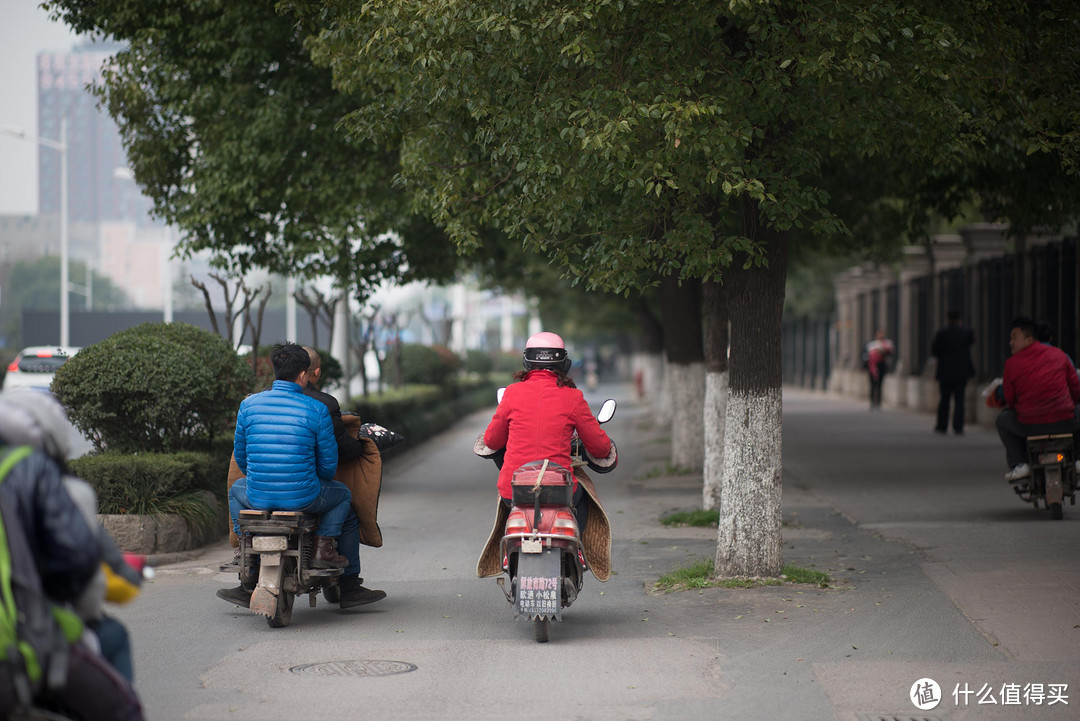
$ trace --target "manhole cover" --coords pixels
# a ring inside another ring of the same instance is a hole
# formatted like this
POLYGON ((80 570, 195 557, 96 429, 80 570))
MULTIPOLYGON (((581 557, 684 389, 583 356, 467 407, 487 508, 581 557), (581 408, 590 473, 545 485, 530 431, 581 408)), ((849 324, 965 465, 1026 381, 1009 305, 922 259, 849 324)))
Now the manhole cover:
POLYGON ((417 670, 417 666, 407 662, 388 660, 347 660, 315 663, 302 665, 290 668, 291 672, 304 675, 311 675, 327 677, 339 676, 354 677, 363 677, 386 676, 406 673, 417 670))

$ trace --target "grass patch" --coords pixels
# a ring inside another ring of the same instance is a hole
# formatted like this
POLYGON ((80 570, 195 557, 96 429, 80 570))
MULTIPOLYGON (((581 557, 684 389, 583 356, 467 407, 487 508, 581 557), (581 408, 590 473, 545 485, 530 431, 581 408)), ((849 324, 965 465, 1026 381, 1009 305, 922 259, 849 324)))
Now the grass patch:
POLYGON ((161 499, 156 498, 150 499, 138 507, 129 512, 152 515, 163 514, 175 514, 180 516, 195 528, 205 528, 212 527, 216 518, 215 509, 208 502, 204 494, 198 491, 189 491, 169 498, 161 499))
POLYGON ((782 574, 787 582, 792 583, 812 584, 822 588, 826 588, 830 586, 832 580, 828 574, 824 572, 801 568, 788 564, 783 567, 782 574))
POLYGON ((713 559, 705 559, 675 570, 660 577, 653 586, 654 591, 668 593, 686 590, 717 587, 722 588, 752 588, 766 586, 777 586, 783 583, 807 583, 823 588, 829 587, 831 580, 827 573, 800 568, 790 564, 783 566, 780 578, 741 578, 713 579, 714 563, 713 559))
POLYGON ((697 527, 708 527, 715 528, 718 526, 719 514, 719 510, 706 510, 700 509, 698 510, 683 512, 677 512, 664 516, 660 518, 660 523, 665 526, 674 527, 684 527, 688 526, 697 527))

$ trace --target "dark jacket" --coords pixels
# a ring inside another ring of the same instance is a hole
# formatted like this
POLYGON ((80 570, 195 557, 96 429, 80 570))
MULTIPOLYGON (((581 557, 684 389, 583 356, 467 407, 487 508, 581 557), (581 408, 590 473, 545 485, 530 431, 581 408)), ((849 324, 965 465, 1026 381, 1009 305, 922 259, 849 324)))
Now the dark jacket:
POLYGON ((7 518, 9 513, 16 514, 40 573, 43 588, 49 597, 60 602, 72 601, 81 593, 97 570, 100 562, 100 549, 97 529, 91 529, 63 486, 63 475, 59 466, 42 451, 35 451, 15 465, 0 484, 0 507, 7 518))
POLYGON ((303 391, 305 395, 319 401, 325 405, 329 411, 338 448, 339 462, 356 459, 362 456, 366 450, 365 445, 357 438, 349 434, 342 420, 342 415, 338 401, 331 395, 321 391, 309 382, 303 391))
MULTIPOLYGON (((32 648, 42 674, 38 676, 28 669, 27 676, 35 683, 43 679, 52 687, 57 688, 65 682, 67 650, 67 641, 51 609, 51 605, 75 600, 87 587, 99 567, 101 556, 97 530, 90 527, 78 507, 65 490, 60 466, 41 451, 33 451, 14 464, 0 483, 0 510, 10 563, 10 584, 13 602, 18 614, 18 638, 32 648)), ((8 685, 17 673, 16 666, 0 663, 0 684, 8 685)), ((6 689, 0 689, 0 702, 9 702, 6 689)), ((0 659, 8 659, 9 648, 0 649, 0 659)), ((7 449, 0 447, 0 456, 7 449)))
POLYGON ((293 382, 276 380, 271 389, 250 395, 241 403, 237 418, 234 442, 234 456, 240 470, 247 478, 248 497, 254 508, 267 509, 300 510, 314 501, 321 489, 321 479, 332 480, 339 460, 333 427, 327 407, 304 394, 302 387, 293 382))
POLYGON ((972 328, 959 325, 949 325, 937 332, 932 343, 931 352, 937 359, 936 380, 948 383, 956 383, 963 382, 974 376, 975 371, 971 356, 971 349, 975 340, 972 328))

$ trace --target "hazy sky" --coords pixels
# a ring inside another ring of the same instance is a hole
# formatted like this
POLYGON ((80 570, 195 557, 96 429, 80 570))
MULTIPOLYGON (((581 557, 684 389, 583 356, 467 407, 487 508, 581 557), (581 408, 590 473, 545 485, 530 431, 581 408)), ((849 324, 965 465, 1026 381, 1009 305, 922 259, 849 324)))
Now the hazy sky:
MULTIPOLYGON (((39 0, 0 0, 0 127, 18 128, 30 135, 37 135, 37 102, 36 57, 41 51, 68 51, 77 43, 77 38, 64 23, 50 21, 47 13, 38 7, 39 0)), ((0 214, 36 214, 38 206, 37 144, 0 133, 0 214)))

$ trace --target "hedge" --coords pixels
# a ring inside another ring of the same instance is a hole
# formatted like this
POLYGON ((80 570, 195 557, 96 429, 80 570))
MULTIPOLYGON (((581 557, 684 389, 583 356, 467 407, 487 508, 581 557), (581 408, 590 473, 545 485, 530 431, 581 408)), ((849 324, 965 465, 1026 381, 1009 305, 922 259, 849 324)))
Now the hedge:
POLYGON ((51 390, 67 411, 70 420, 98 449, 134 453, 207 449, 215 438, 230 435, 240 401, 251 391, 253 377, 250 369, 226 340, 213 333, 183 323, 145 323, 120 332, 83 349, 56 371, 51 390))
POLYGON ((479 380, 459 382, 443 388, 436 386, 411 386, 402 391, 391 392, 375 397, 353 399, 351 404, 363 422, 374 422, 405 436, 405 441, 394 450, 413 446, 452 426, 462 418, 482 408, 495 406, 497 384, 488 378, 479 380))
POLYGON ((203 517, 206 511, 213 513, 211 508, 199 509, 199 491, 211 491, 223 504, 229 463, 229 456, 218 450, 214 452, 145 453, 133 454, 113 451, 89 454, 69 461, 72 472, 90 483, 98 494, 99 512, 103 514, 138 514, 179 513, 193 520, 203 517))

